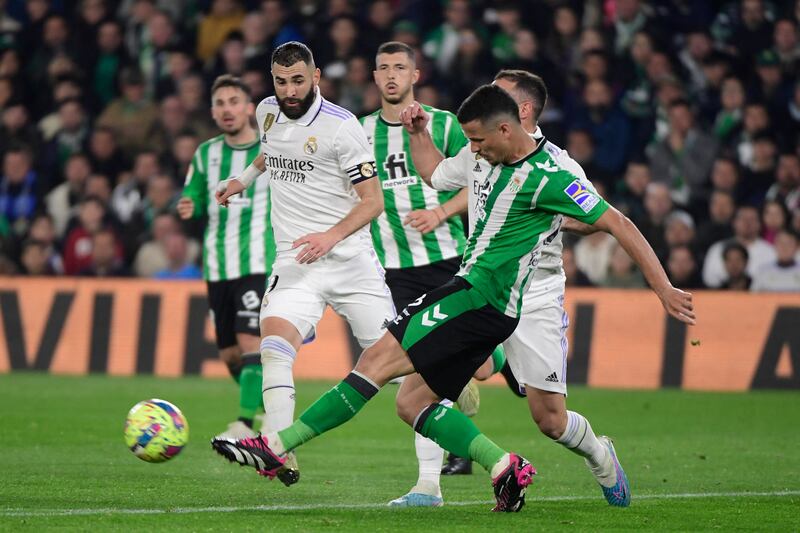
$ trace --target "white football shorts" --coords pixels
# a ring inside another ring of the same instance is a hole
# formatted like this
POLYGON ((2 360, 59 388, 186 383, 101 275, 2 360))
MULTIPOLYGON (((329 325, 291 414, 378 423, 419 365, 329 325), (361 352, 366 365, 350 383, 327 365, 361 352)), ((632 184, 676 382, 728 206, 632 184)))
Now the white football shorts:
POLYGON ((262 301, 260 320, 270 317, 280 317, 292 323, 306 341, 314 337, 316 326, 328 305, 348 322, 361 347, 365 348, 375 343, 385 333, 385 324, 396 316, 390 291, 385 282, 383 269, 374 251, 370 248, 346 260, 326 256, 310 264, 298 264, 295 259, 296 251, 277 258, 262 301))
POLYGON ((568 343, 566 332, 569 322, 568 316, 563 306, 564 298, 564 286, 562 281, 543 294, 537 295, 528 301, 529 295, 525 295, 524 308, 518 325, 515 331, 503 344, 507 359, 513 373, 521 385, 527 385, 537 389, 566 395, 566 382, 568 343))

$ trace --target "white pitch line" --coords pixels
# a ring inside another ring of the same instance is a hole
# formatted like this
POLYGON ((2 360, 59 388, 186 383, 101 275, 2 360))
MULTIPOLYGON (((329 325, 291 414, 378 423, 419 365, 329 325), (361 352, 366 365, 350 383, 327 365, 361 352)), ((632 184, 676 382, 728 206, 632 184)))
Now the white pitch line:
MULTIPOLYGON (((18 508, 0 509, 0 517, 44 517, 67 516, 116 515, 146 515, 208 513, 225 513, 255 511, 295 511, 353 509, 387 509, 386 503, 338 504, 317 504, 238 506, 200 507, 193 508, 183 507, 168 509, 130 509, 110 508, 54 509, 27 510, 18 508)), ((768 492, 730 492, 642 494, 632 496, 634 502, 638 500, 728 498, 800 496, 800 489, 768 492)), ((542 496, 528 499, 528 503, 600 500, 598 496, 542 496)), ((465 501, 445 502, 447 506, 493 505, 495 501, 484 500, 480 501, 465 501)))

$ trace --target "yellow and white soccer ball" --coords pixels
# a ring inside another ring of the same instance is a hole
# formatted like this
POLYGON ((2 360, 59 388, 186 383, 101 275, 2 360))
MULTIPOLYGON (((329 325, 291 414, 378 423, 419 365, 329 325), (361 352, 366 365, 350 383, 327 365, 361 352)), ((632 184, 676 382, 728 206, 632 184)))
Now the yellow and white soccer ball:
POLYGON ((159 399, 150 399, 137 403, 129 412, 126 419, 124 434, 126 445, 138 458, 148 462, 157 463, 166 461, 177 455, 187 443, 189 435, 189 430, 187 422, 180 410, 172 403, 159 399))

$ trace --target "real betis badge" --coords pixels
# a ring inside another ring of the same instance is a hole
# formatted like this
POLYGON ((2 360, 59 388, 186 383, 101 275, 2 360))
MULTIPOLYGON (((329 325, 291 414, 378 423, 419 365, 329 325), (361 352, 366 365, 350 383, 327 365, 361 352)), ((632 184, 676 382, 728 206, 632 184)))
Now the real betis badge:
POLYGON ((522 185, 521 181, 519 177, 514 177, 509 183, 509 188, 512 192, 516 193, 520 191, 522 185))

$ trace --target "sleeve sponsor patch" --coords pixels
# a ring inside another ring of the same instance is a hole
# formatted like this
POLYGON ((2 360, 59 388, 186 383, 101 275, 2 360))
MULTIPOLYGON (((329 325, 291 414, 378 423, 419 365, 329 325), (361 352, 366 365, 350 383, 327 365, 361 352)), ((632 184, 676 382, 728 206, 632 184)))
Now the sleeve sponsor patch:
POLYGON ((573 202, 579 206, 584 213, 589 213, 592 209, 600 201, 599 197, 586 187, 579 182, 581 181, 575 178, 563 191, 571 198, 573 202))

